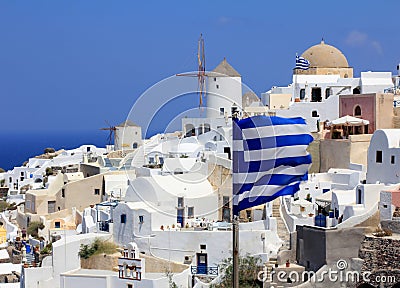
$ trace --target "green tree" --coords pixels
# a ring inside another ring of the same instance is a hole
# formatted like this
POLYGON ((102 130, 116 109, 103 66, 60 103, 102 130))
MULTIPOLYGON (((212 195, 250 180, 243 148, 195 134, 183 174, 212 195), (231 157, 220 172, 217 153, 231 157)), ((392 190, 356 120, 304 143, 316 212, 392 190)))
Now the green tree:
MULTIPOLYGON (((239 287, 243 288, 258 287, 262 287, 262 283, 259 281, 257 279, 258 272, 262 270, 261 259, 258 257, 247 255, 244 257, 239 257, 239 287)), ((216 288, 227 288, 233 286, 232 280, 233 272, 233 260, 231 257, 224 260, 223 261, 220 267, 220 269, 222 276, 222 280, 219 284, 215 284, 209 287, 216 288)))
POLYGON ((30 235, 35 238, 38 238, 38 231, 39 229, 43 229, 45 226, 41 222, 37 221, 31 221, 27 229, 28 236, 29 235, 30 235))

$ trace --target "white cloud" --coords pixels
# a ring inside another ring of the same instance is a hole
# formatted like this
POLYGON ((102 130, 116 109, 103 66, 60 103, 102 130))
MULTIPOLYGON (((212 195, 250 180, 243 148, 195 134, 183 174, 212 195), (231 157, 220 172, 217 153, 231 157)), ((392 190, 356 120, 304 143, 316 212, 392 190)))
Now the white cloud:
POLYGON ((224 25, 229 23, 229 21, 230 23, 232 19, 228 17, 224 16, 220 16, 218 19, 218 23, 224 25))
POLYGON ((382 45, 378 41, 371 39, 370 38, 368 34, 357 30, 351 30, 347 36, 345 41, 347 45, 354 47, 368 47, 374 50, 377 54, 381 55, 383 54, 383 50, 382 45))
POLYGON ((359 46, 364 45, 368 38, 368 35, 359 31, 355 30, 352 30, 348 35, 346 39, 346 43, 351 46, 359 46))
POLYGON ((377 41, 372 41, 371 44, 372 46, 378 54, 382 55, 383 54, 383 50, 381 44, 377 41))

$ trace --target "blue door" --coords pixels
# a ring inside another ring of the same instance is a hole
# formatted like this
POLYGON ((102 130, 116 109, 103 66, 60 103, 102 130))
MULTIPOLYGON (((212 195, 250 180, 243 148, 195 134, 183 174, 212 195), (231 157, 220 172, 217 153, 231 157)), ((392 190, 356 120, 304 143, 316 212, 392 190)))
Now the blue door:
POLYGON ((207 254, 205 253, 197 253, 197 274, 207 274, 207 254))
POLYGON ((326 216, 325 216, 321 214, 320 214, 315 217, 315 226, 322 227, 326 227, 326 216))
POLYGON ((178 209, 177 212, 177 223, 180 223, 181 227, 184 227, 184 209, 178 209))

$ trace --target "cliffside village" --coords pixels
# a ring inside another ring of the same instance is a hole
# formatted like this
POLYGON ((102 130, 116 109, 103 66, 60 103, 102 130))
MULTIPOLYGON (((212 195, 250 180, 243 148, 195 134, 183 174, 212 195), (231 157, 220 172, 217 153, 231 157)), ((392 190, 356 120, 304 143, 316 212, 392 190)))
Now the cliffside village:
POLYGON ((250 255, 259 258, 259 287, 338 287, 349 279, 316 281, 331 269, 368 274, 368 279, 360 277, 351 287, 390 287, 400 279, 400 111, 399 76, 388 72, 362 72, 356 77, 346 58, 340 50, 322 41, 306 50, 301 56, 309 61, 309 70, 295 69, 287 87, 274 86, 262 95, 242 91, 242 76, 224 59, 207 76, 206 116, 201 118, 182 118, 182 131, 155 135, 145 140, 141 129, 132 118, 110 129, 114 132, 114 143, 103 148, 87 144, 72 150, 49 151, 41 157, 30 158, 24 165, 0 174, 0 192, 8 204, 0 215, 2 226, 0 230, 0 281, 9 287, 119 287, 123 288, 162 287, 210 287, 219 283, 225 275, 221 265, 232 255, 232 126, 230 116, 233 106, 239 109, 241 117, 260 115, 273 115, 285 117, 303 117, 314 139, 307 149, 313 157, 309 176, 294 196, 283 196, 272 201, 240 212, 240 254, 244 257, 250 255), (306 272, 315 280, 290 277, 292 271, 302 275, 306 272), (96 252, 108 242, 112 249, 96 252), (347 264, 339 269, 339 262, 347 264), (283 271, 285 277, 276 276, 283 271))

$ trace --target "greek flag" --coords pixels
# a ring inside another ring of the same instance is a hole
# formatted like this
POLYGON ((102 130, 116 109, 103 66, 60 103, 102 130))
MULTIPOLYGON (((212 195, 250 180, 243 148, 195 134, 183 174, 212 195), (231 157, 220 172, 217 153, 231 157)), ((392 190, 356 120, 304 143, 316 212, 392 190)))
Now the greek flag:
POLYGON ((301 118, 288 118, 261 116, 256 116, 233 122, 233 211, 235 216, 241 210, 263 204, 283 195, 292 195, 298 191, 300 182, 308 179, 308 169, 311 163, 311 157, 306 149, 313 139, 308 130, 305 120, 301 118))
POLYGON ((296 55, 296 65, 294 69, 298 69, 307 70, 309 69, 310 63, 308 60, 303 57, 300 56, 300 57, 296 55))

